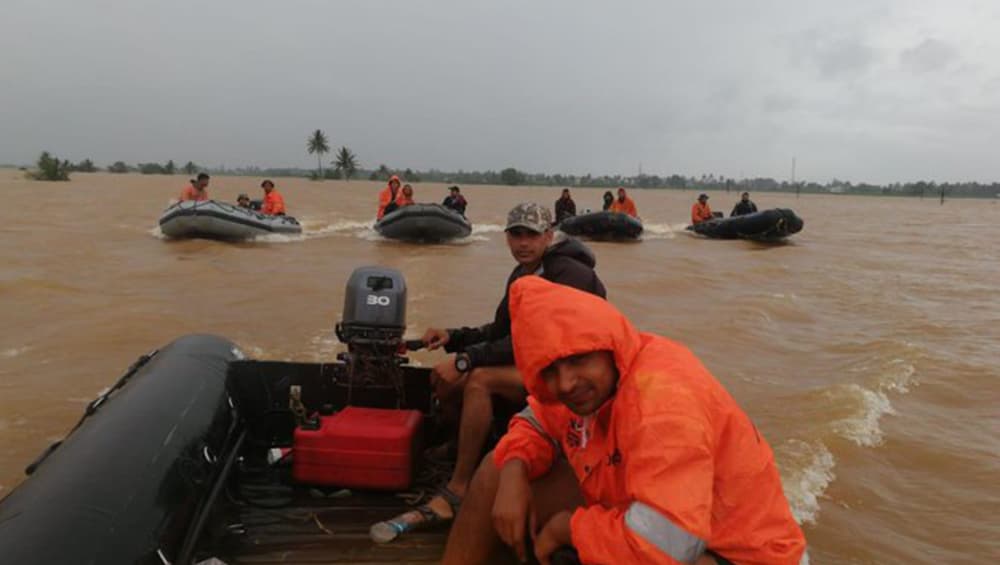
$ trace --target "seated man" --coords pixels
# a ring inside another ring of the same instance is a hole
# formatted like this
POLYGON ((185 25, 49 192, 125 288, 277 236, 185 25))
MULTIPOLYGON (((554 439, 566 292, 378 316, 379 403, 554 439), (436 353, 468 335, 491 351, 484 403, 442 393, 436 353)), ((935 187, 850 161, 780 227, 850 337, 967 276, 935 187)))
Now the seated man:
POLYGON ((741 200, 734 207, 730 215, 732 217, 755 213, 758 211, 756 205, 750 200, 748 191, 741 194, 741 200))
POLYGON ((394 175, 389 179, 386 187, 379 193, 379 200, 377 212, 377 220, 381 220, 385 214, 391 213, 398 208, 401 197, 400 189, 401 183, 398 176, 394 175))
POLYGON ((467 205, 467 202, 463 195, 461 195, 459 186, 453 186, 449 188, 450 194, 444 200, 441 205, 456 211, 464 216, 467 205))
POLYGON ((207 188, 211 177, 205 173, 199 173, 196 179, 191 181, 183 190, 179 198, 180 202, 189 201, 207 201, 209 198, 207 192, 207 188))
MULTIPOLYGON (((370 532, 373 539, 381 543, 388 542, 407 530, 451 520, 477 467, 490 432, 493 415, 493 395, 503 398, 517 410, 524 406, 526 394, 521 377, 514 365, 506 291, 496 311, 494 321, 476 328, 468 327, 457 329, 428 329, 423 339, 430 349, 444 348, 454 353, 435 366, 432 374, 437 395, 445 410, 460 403, 461 409, 456 460, 453 474, 441 493, 416 510, 374 525, 370 532)), ((521 203, 509 212, 506 229, 507 244, 517 264, 507 280, 507 287, 522 276, 536 274, 555 283, 571 286, 603 298, 606 294, 604 286, 594 270, 595 260, 590 250, 581 243, 560 233, 560 239, 555 242, 549 210, 535 203, 521 203)))
POLYGON ((415 204, 413 197, 414 192, 412 186, 409 184, 405 184, 402 189, 402 193, 398 201, 398 206, 400 207, 407 206, 415 204))
POLYGON ((713 214, 708 202, 709 198, 707 194, 700 194, 696 203, 692 206, 691 215, 691 220, 693 225, 713 219, 713 214))
POLYGON ((638 217, 636 206, 633 200, 627 196, 624 188, 620 187, 617 191, 618 198, 611 204, 609 211, 613 212, 623 213, 633 217, 638 217))
POLYGON ((249 196, 245 193, 240 193, 237 198, 237 203, 238 207, 250 209, 251 207, 251 202, 249 196))
POLYGON ((449 537, 443 562, 447 564, 484 563, 502 540, 524 559, 526 535, 533 537, 535 556, 544 564, 558 547, 573 546, 583 563, 633 563, 692 564, 741 563, 796 564, 804 557, 805 539, 789 508, 769 446, 737 403, 686 347, 662 337, 640 332, 613 306, 586 293, 528 276, 512 284, 510 297, 513 343, 518 368, 530 393, 528 408, 511 420, 509 431, 477 471, 449 537))
POLYGON ((262 214, 269 215, 285 215, 285 206, 283 198, 279 192, 274 187, 274 183, 269 180, 264 180, 261 185, 265 193, 262 205, 260 210, 262 214))
POLYGON ((576 215, 576 208, 575 203, 571 197, 569 188, 564 188, 560 197, 555 203, 555 224, 557 225, 567 218, 572 217, 576 215))

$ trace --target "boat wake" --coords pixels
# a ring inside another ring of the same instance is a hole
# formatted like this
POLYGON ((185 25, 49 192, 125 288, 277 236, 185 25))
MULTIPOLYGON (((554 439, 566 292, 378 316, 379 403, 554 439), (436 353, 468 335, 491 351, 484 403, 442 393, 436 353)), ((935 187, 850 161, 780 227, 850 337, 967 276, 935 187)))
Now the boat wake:
POLYGON ((651 240, 674 239, 678 232, 683 232, 687 224, 683 223, 677 223, 673 224, 667 223, 644 223, 643 226, 642 240, 651 240))

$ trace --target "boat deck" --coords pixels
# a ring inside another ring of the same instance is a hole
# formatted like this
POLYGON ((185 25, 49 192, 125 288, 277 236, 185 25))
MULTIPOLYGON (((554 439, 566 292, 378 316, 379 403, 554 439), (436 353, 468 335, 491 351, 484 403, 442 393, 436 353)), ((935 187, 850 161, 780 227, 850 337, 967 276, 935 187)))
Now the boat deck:
POLYGON ((431 531, 411 532, 388 544, 377 544, 371 541, 368 534, 370 525, 410 509, 403 499, 391 494, 375 493, 359 493, 341 498, 321 498, 305 489, 296 492, 292 502, 279 508, 264 508, 228 500, 221 509, 227 519, 218 530, 219 535, 211 547, 199 552, 199 560, 214 556, 229 565, 241 564, 390 563, 435 563, 440 561, 447 536, 447 527, 431 531))

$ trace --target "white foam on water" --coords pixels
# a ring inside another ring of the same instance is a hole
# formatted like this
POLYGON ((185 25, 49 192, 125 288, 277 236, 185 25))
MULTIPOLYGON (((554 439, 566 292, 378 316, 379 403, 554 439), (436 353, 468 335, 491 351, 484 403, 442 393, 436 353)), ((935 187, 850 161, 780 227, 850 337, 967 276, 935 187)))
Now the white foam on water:
POLYGON ((854 404, 851 416, 833 422, 831 426, 835 433, 844 438, 849 440, 862 447, 872 447, 880 445, 883 440, 883 432, 879 425, 880 420, 884 414, 896 414, 886 394, 880 391, 871 390, 856 384, 850 384, 842 388, 839 395, 844 396, 854 404))
POLYGON ((0 352, 0 357, 7 358, 14 358, 19 356, 30 350, 30 346, 21 346, 7 349, 0 352))
POLYGON ((669 239, 675 238, 678 232, 684 231, 686 224, 652 223, 645 223, 643 226, 643 231, 641 239, 646 240, 669 239))
POLYGON ((158 239, 164 240, 168 238, 162 233, 159 225, 157 225, 150 229, 148 233, 152 236, 158 239))
POLYGON ((819 501, 834 478, 835 458, 822 442, 818 441, 810 443, 799 440, 791 440, 778 449, 782 463, 782 484, 794 517, 799 524, 815 524, 820 510, 819 501))
POLYGON ((473 224, 472 229, 472 235, 479 235, 489 233, 498 233, 504 231, 504 226, 497 224, 473 224))

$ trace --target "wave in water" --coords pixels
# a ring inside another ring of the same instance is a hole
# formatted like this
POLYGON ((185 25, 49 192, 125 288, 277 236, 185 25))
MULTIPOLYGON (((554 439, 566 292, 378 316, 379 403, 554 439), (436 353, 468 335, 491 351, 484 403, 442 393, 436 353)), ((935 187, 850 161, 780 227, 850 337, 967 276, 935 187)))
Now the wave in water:
POLYGON ((673 224, 665 223, 643 223, 643 230, 642 239, 645 240, 671 239, 675 238, 678 232, 683 232, 687 224, 685 223, 677 223, 673 224))
POLYGON ((7 358, 14 358, 19 356, 23 354, 31 348, 27 346, 21 346, 19 347, 9 348, 0 352, 0 357, 7 358))
POLYGON ((879 424, 884 415, 892 415, 896 413, 890 401, 889 393, 906 394, 914 382, 915 367, 903 359, 897 358, 889 361, 880 368, 874 384, 867 387, 857 384, 842 385, 827 392, 827 396, 837 406, 849 412, 847 415, 836 420, 831 424, 831 428, 837 435, 863 447, 874 447, 882 444, 883 432, 879 424))
POLYGON ((783 463, 782 470, 782 482, 785 495, 789 502, 794 517, 799 524, 815 524, 819 514, 819 501, 828 486, 835 478, 834 470, 835 460, 832 454, 821 441, 810 443, 799 440, 791 440, 778 448, 779 458, 783 463))

